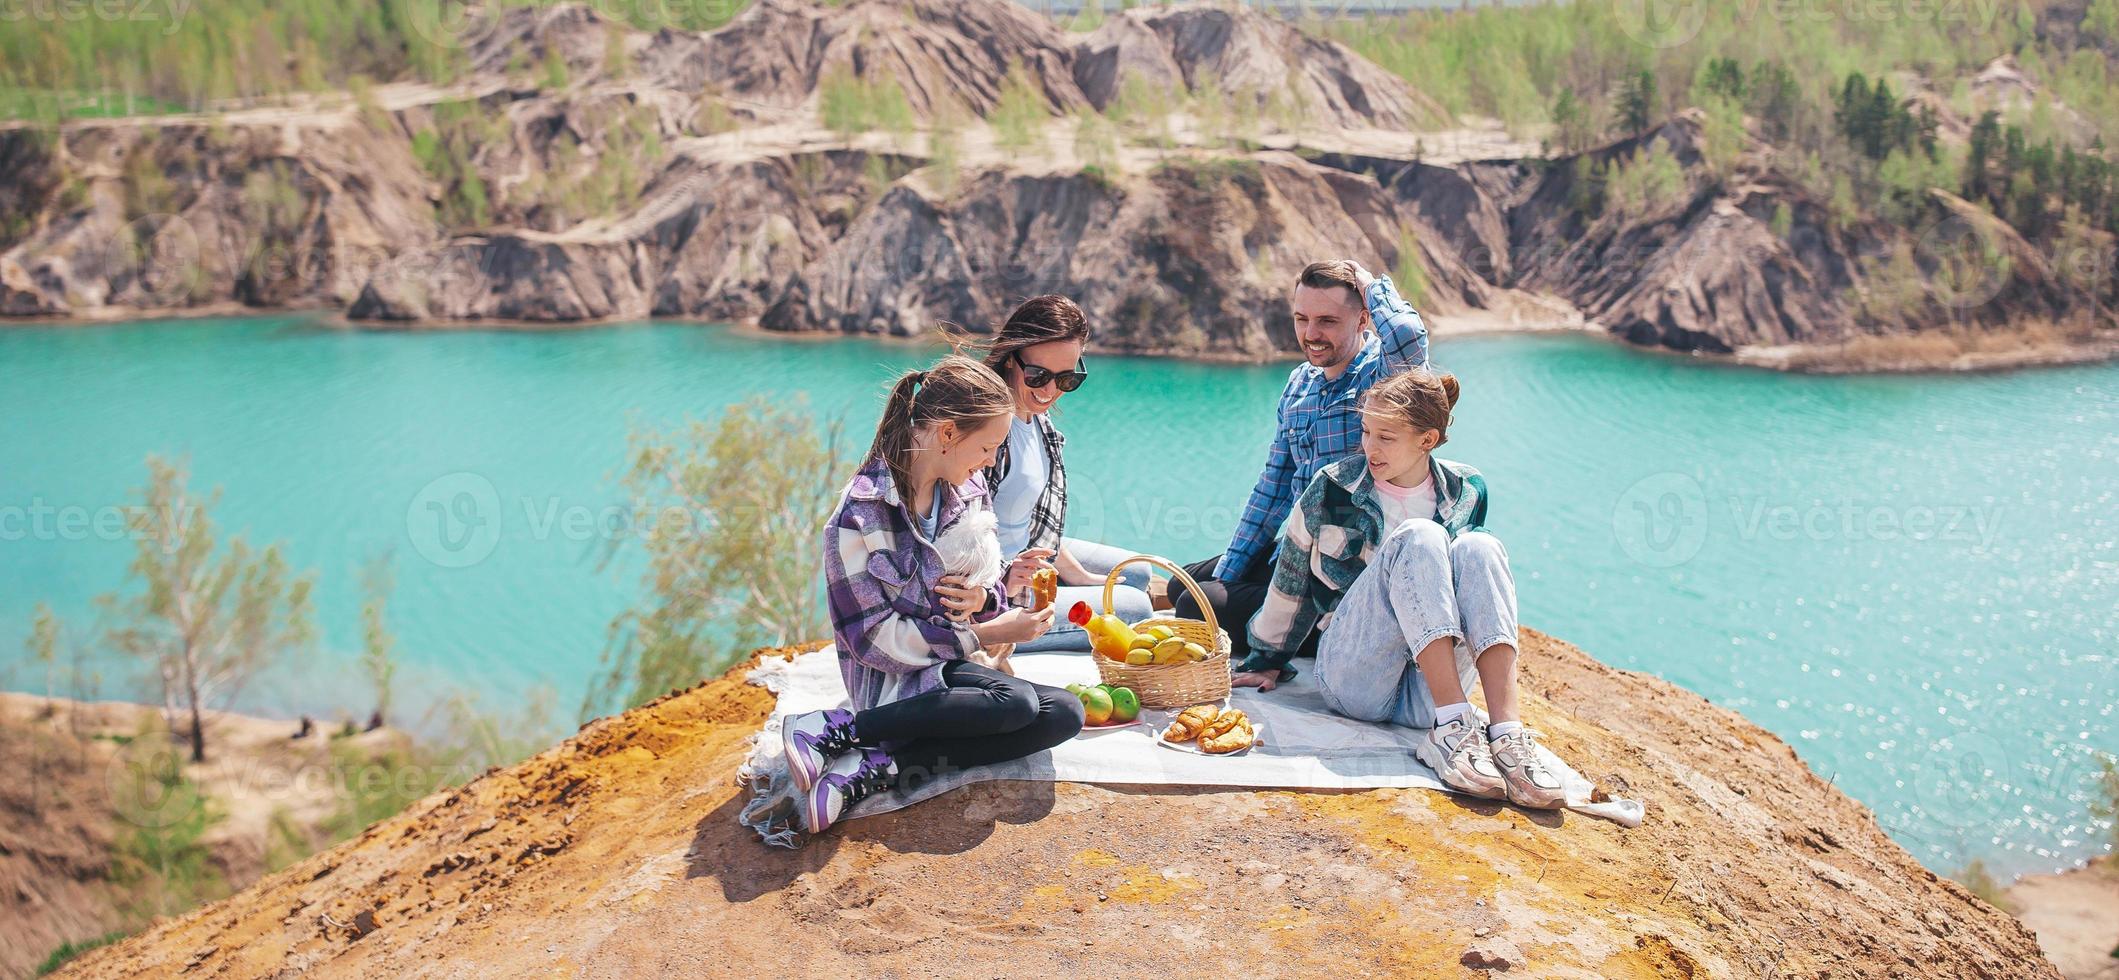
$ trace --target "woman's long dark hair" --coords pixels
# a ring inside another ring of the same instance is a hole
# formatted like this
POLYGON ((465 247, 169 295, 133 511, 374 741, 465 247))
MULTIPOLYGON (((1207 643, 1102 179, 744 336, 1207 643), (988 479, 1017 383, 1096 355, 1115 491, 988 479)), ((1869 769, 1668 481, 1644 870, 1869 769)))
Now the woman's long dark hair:
POLYGON ((1017 307, 996 331, 992 339, 983 343, 974 343, 960 336, 951 335, 961 349, 976 353, 988 368, 1005 377, 1008 363, 1022 350, 1045 343, 1060 341, 1088 341, 1090 333, 1084 312, 1069 298, 1055 294, 1045 294, 1026 300, 1017 307))

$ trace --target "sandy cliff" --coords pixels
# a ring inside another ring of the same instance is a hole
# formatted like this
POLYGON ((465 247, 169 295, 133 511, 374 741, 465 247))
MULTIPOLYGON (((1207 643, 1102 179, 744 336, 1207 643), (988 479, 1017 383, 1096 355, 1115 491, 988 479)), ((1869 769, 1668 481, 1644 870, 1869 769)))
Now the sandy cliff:
POLYGON ((734 822, 741 796, 732 776, 771 703, 744 670, 599 722, 546 753, 441 795, 235 895, 75 961, 67 975, 326 976, 520 974, 551 969, 600 975, 718 972, 727 975, 1080 975, 1132 968, 1272 976, 1475 974, 1472 963, 1550 977, 2057 977, 2023 926, 1921 867, 1879 830, 1870 813, 1813 775, 1778 738, 1665 682, 1605 667, 1569 645, 1533 632, 1525 640, 1529 719, 1587 772, 1649 803, 1648 821, 1635 831, 1572 815, 1535 814, 1418 790, 1339 793, 1121 790, 1074 784, 987 784, 838 829, 794 853, 766 848, 734 822))

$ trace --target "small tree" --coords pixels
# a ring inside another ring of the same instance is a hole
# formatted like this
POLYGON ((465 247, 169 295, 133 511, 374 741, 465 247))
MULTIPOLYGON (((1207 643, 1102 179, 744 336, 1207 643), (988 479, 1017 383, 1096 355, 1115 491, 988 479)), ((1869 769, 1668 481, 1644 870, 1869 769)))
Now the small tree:
POLYGON ((394 638, 387 628, 387 601, 393 586, 389 555, 385 553, 374 558, 362 572, 365 599, 362 608, 363 646, 360 664, 375 691, 375 708, 371 728, 387 724, 391 712, 393 683, 397 664, 394 653, 394 638))
POLYGON ((695 421, 680 433, 635 432, 623 484, 630 495, 635 535, 647 551, 646 598, 613 620, 604 657, 610 672, 593 687, 582 709, 585 716, 604 706, 628 707, 701 678, 710 668, 716 648, 730 654, 761 644, 781 645, 824 637, 826 624, 818 571, 822 528, 847 473, 836 423, 821 431, 804 405, 782 406, 761 399, 725 411, 718 425, 695 421))
POLYGON ((1572 88, 1563 87, 1554 99, 1551 115, 1560 154, 1577 154, 1587 149, 1594 143, 1598 128, 1593 107, 1578 99, 1572 88))
POLYGON ((2095 756, 2099 771, 2096 778, 2097 787, 2090 806, 2093 814, 2109 823, 2108 835, 2115 847, 2119 847, 2119 760, 2110 754, 2100 752, 2095 756))
POLYGON ((188 713, 191 758, 194 763, 206 760, 203 712, 209 704, 227 699, 283 649, 305 645, 310 640, 310 575, 292 575, 276 545, 255 553, 239 534, 220 552, 208 510, 218 499, 218 491, 203 500, 190 494, 186 471, 157 457, 148 458, 150 480, 128 522, 137 547, 130 571, 141 591, 130 598, 107 594, 99 601, 115 621, 107 633, 110 646, 150 663, 162 684, 165 710, 173 727, 178 712, 188 713))
POLYGON ((36 606, 33 616, 31 633, 24 646, 31 662, 40 666, 43 670, 46 704, 44 711, 48 718, 53 710, 54 680, 57 669, 60 625, 56 616, 48 604, 40 602, 36 606))
POLYGON ((1652 70, 1644 69, 1627 79, 1621 94, 1619 121, 1626 134, 1634 134, 1646 129, 1655 118, 1658 103, 1657 80, 1652 70))

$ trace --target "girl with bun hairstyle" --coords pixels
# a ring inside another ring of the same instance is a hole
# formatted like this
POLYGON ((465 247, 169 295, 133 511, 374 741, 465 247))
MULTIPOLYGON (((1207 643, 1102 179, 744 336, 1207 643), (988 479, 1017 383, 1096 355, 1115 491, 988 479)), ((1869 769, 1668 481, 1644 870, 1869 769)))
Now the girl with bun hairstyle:
POLYGON ((1460 390, 1455 376, 1416 369, 1377 382, 1363 401, 1361 452, 1326 467, 1302 494, 1280 544, 1268 598, 1249 626, 1251 652, 1235 683, 1267 690, 1294 675, 1288 662, 1313 629, 1322 631, 1315 654, 1319 689, 1331 710, 1349 717, 1424 730, 1414 754, 1457 791, 1543 809, 1563 807, 1566 787, 1541 759, 1537 733, 1520 722, 1517 685, 1517 603, 1506 550, 1484 526, 1489 493, 1477 469, 1431 455, 1443 443, 1460 390), (1489 724, 1481 728, 1465 693, 1474 680, 1484 689, 1489 724))

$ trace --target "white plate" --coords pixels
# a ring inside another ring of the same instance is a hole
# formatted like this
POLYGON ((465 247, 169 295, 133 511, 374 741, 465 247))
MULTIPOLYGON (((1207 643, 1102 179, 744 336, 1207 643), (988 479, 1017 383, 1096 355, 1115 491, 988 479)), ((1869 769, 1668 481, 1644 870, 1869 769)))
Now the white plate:
POLYGON ((1146 723, 1144 718, 1138 716, 1133 720, 1128 722, 1108 724, 1098 726, 1084 725, 1077 737, 1085 735, 1141 726, 1146 723))
POLYGON ((1155 730, 1153 735, 1157 744, 1166 748, 1195 755, 1213 758, 1220 758, 1245 755, 1264 741, 1263 724, 1253 721, 1252 726, 1254 738, 1251 745, 1237 751, 1225 753, 1208 753, 1198 747, 1196 740, 1184 742, 1171 742, 1161 738, 1161 733, 1167 725, 1155 730))

